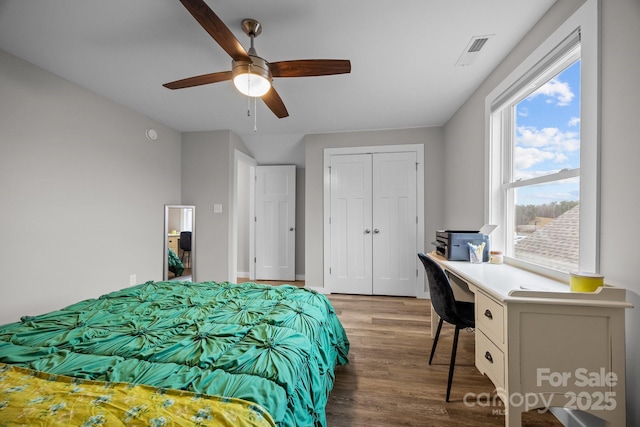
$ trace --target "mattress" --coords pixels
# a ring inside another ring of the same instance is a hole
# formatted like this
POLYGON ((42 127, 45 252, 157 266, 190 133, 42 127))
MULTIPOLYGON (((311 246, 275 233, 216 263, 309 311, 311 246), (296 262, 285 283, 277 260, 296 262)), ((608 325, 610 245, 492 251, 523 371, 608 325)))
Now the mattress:
MULTIPOLYGON (((286 285, 282 286, 204 282, 150 282, 70 305, 63 309, 42 315, 21 317, 21 321, 0 327, 0 362, 50 375, 66 376, 80 380, 150 386, 160 390, 180 390, 202 395, 232 398, 253 403, 264 410, 277 426, 326 426, 325 408, 335 377, 335 365, 348 363, 349 340, 332 306, 326 297, 311 290, 286 285)), ((6 388, 0 384, 0 402, 6 388)))

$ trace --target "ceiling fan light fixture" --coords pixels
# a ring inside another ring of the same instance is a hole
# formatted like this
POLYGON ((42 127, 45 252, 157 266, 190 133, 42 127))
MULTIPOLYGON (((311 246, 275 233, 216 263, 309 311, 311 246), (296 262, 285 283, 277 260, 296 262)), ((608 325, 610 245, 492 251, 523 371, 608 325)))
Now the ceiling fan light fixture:
POLYGON ((233 61, 232 66, 233 83, 237 90, 243 94, 250 97, 261 97, 267 93, 271 88, 272 76, 267 63, 260 58, 251 56, 251 62, 247 61, 233 61))

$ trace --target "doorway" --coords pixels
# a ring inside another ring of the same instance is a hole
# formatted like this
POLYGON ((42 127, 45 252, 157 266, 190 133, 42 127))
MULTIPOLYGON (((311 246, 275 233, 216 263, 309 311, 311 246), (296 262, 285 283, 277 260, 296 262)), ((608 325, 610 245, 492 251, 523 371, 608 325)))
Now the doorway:
POLYGON ((295 212, 296 174, 294 165, 278 166, 259 166, 255 160, 242 152, 235 150, 234 156, 233 191, 234 195, 231 216, 231 227, 233 231, 230 244, 229 271, 229 281, 236 283, 239 278, 253 280, 280 280, 290 282, 295 280, 295 212))
POLYGON ((164 234, 164 250, 163 273, 163 280, 195 281, 196 261, 195 240, 196 242, 195 227, 195 206, 191 205, 165 205, 164 234))
POLYGON ((255 170, 258 164, 253 158, 235 149, 234 153, 233 194, 233 202, 230 221, 232 233, 230 242, 229 281, 236 284, 239 277, 255 280, 255 265, 253 261, 255 257, 255 178, 255 170))

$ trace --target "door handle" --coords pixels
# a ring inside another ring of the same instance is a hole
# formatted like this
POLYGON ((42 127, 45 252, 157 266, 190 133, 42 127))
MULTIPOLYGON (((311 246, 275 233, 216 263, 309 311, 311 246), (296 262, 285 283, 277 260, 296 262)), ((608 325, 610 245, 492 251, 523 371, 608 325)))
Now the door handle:
POLYGON ((365 234, 370 234, 371 232, 371 230, 367 228, 367 229, 364 230, 365 234))
POLYGON ((373 230, 374 234, 379 234, 380 232, 380 230, 376 228, 376 229, 373 230))

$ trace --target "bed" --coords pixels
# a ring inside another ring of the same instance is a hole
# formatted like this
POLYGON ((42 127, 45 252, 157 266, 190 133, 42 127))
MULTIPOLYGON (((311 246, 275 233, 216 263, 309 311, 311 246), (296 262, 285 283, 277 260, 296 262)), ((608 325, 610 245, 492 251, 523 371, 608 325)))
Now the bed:
POLYGON ((168 270, 173 273, 176 277, 181 276, 185 269, 184 265, 176 253, 170 248, 168 248, 168 270))
POLYGON ((74 396, 61 393, 71 401, 59 401, 51 398, 56 394, 41 385, 30 385, 24 378, 85 390, 102 387, 114 392, 101 399, 100 390, 91 392, 82 400, 90 410, 85 416, 101 421, 100 416, 130 417, 145 425, 165 425, 169 415, 161 411, 168 394, 170 402, 177 402, 180 394, 186 401, 207 402, 206 408, 180 406, 180 413, 194 425, 229 425, 326 426, 325 408, 334 380, 334 366, 348 363, 349 340, 331 304, 326 297, 311 290, 286 285, 278 286, 205 282, 150 282, 110 293, 99 298, 82 301, 57 311, 37 316, 25 316, 18 322, 0 326, 0 421, 9 421, 8 414, 43 414, 48 411, 63 419, 74 414, 74 396), (29 387, 42 393, 34 398, 14 398, 16 392, 24 392, 29 387), (207 420, 223 418, 225 413, 235 422, 207 424, 207 420), (118 408, 133 407, 116 415, 107 413, 106 406, 118 408), (24 402, 46 403, 44 408, 32 409, 24 407, 24 402), (146 391, 148 395, 138 404, 132 400, 146 391), (243 409, 226 411, 227 402, 243 409), (155 420, 142 422, 143 412, 155 420), (239 418, 238 412, 244 413, 247 420, 239 418), (22 380, 16 382, 15 375, 21 375, 22 380), (118 395, 125 401, 116 401, 118 395), (89 403, 98 400, 98 406, 89 403))

